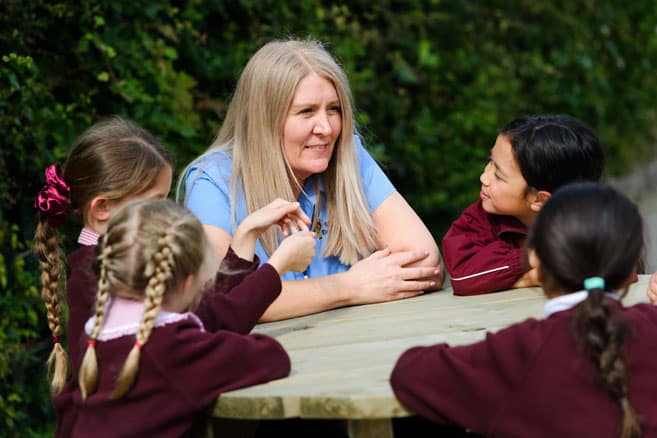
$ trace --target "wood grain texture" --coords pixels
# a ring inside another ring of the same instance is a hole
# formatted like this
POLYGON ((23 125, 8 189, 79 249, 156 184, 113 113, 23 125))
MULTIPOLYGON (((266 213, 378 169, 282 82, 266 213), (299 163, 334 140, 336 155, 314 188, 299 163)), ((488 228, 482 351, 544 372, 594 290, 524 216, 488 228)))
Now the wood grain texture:
MULTIPOLYGON (((389 428, 389 422, 363 422, 359 420, 381 420, 412 415, 396 399, 389 385, 389 376, 396 360, 403 351, 413 346, 446 342, 452 345, 468 344, 482 339, 487 331, 495 331, 531 317, 541 318, 545 299, 540 288, 524 288, 471 297, 455 297, 449 289, 400 301, 344 308, 293 319, 258 325, 254 331, 272 336, 279 340, 289 353, 292 361, 292 371, 289 377, 264 384, 225 393, 220 396, 213 412, 214 417, 241 419, 324 418, 357 420, 349 423, 355 434, 362 428, 389 428)), ((633 286, 624 301, 628 305, 647 301, 645 293, 649 277, 643 274, 633 286)))

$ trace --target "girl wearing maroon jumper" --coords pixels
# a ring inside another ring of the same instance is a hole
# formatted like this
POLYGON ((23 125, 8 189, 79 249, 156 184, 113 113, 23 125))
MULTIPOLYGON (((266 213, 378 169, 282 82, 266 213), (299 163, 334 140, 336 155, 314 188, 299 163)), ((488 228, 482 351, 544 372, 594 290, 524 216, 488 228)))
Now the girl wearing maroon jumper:
MULTIPOLYGON (((127 120, 115 117, 94 124, 76 140, 63 167, 54 164, 45 169, 46 183, 39 193, 35 205, 38 215, 38 222, 34 240, 36 253, 42 266, 42 292, 55 345, 49 359, 49 374, 56 416, 56 436, 68 436, 75 419, 75 411, 71 398, 77 384, 77 374, 82 358, 79 342, 85 322, 92 316, 97 285, 97 281, 91 269, 91 263, 98 238, 106 229, 108 220, 115 210, 130 200, 167 198, 171 186, 173 161, 161 144, 150 133, 127 120), (65 271, 58 229, 71 216, 80 216, 83 226, 78 241, 79 247, 67 257, 71 275, 66 282, 68 311, 67 338, 71 361, 72 376, 67 380, 67 362, 66 353, 60 341, 62 304, 59 297, 59 289, 65 271)), ((253 319, 252 310, 265 309, 278 294, 257 288, 241 294, 235 293, 213 298, 217 292, 227 291, 241 280, 241 275, 218 275, 213 290, 204 296, 204 305, 199 307, 199 315, 208 330, 223 328, 245 333, 251 330, 259 318, 253 319)), ((310 222, 305 216, 295 216, 294 212, 299 210, 298 205, 277 200, 249 218, 224 262, 224 271, 245 274, 256 269, 258 265, 249 247, 263 229, 280 220, 285 232, 297 229, 310 222)))
POLYGON ((642 219, 635 205, 612 188, 594 183, 583 183, 561 188, 549 199, 536 218, 528 237, 529 257, 538 269, 539 278, 549 299, 545 306, 545 320, 531 319, 486 336, 485 340, 471 345, 454 347, 443 344, 409 349, 400 357, 392 373, 391 384, 397 397, 409 409, 437 423, 459 424, 485 436, 519 437, 524 436, 540 437, 569 436, 624 437, 657 436, 657 381, 654 377, 654 365, 657 361, 657 308, 646 303, 624 308, 614 291, 625 289, 633 279, 643 251, 642 219))
MULTIPOLYGON (((88 343, 79 374, 79 390, 73 397, 79 412, 72 436, 177 436, 200 433, 195 421, 220 393, 286 376, 290 369, 289 357, 278 342, 263 335, 245 335, 223 330, 213 332, 205 331, 202 321, 190 311, 201 298, 200 292, 214 265, 209 244, 202 226, 192 213, 171 201, 134 201, 116 212, 99 244, 94 267, 99 279, 94 316, 87 322, 88 343)), ((250 281, 280 291, 280 274, 290 269, 303 269, 315 252, 302 250, 313 233, 306 231, 285 239, 266 264, 243 279, 242 283, 250 281)))
POLYGON ((168 195, 172 182, 173 161, 161 144, 150 133, 127 120, 116 116, 93 125, 76 139, 63 166, 54 163, 45 170, 46 182, 36 199, 37 225, 34 240, 35 251, 41 265, 42 296, 46 306, 49 326, 53 336, 54 346, 48 362, 49 376, 55 407, 57 436, 68 436, 74 419, 70 391, 62 391, 67 380, 68 370, 66 353, 60 341, 62 305, 59 294, 60 285, 64 279, 65 268, 58 229, 71 215, 80 217, 83 227, 77 242, 80 246, 67 257, 70 275, 66 284, 66 301, 68 308, 66 336, 72 364, 72 376, 66 384, 75 386, 81 355, 78 343, 85 322, 92 314, 97 282, 91 271, 91 262, 98 236, 104 232, 111 213, 128 200, 140 198, 164 198, 168 195))

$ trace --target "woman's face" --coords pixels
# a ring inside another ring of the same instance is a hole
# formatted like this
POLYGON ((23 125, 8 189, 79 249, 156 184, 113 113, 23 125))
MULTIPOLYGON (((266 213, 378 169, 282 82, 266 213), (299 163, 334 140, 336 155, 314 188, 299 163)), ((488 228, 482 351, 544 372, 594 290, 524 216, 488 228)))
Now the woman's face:
POLYGON ((303 78, 299 83, 295 91, 284 125, 283 137, 284 153, 295 175, 303 183, 310 175, 324 172, 327 168, 334 149, 336 140, 341 132, 342 118, 341 108, 337 93, 332 83, 313 72, 303 78))

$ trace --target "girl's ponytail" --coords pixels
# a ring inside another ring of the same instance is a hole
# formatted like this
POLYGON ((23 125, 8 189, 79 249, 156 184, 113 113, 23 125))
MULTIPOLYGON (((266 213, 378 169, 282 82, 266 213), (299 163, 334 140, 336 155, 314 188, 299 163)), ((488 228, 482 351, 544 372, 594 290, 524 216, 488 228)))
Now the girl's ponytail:
POLYGON ((53 396, 60 393, 66 380, 68 372, 68 360, 67 355, 60 341, 61 323, 60 319, 61 311, 60 297, 59 293, 60 279, 64 270, 64 264, 58 231, 57 227, 65 221, 68 214, 70 203, 70 190, 63 178, 61 169, 58 164, 54 164, 45 169, 46 183, 38 194, 34 205, 38 212, 38 220, 34 240, 34 249, 41 266, 41 294, 47 311, 48 323, 53 339, 54 345, 48 360, 48 378, 53 396))
POLYGON ((622 348, 628 330, 626 322, 611 309, 609 299, 605 295, 605 280, 600 277, 591 277, 584 280, 584 287, 588 292, 588 297, 577 307, 573 321, 577 339, 588 353, 594 364, 602 385, 608 392, 613 399, 619 402, 621 410, 621 438, 633 438, 641 436, 641 418, 631 404, 628 395, 625 364, 622 355, 622 348))

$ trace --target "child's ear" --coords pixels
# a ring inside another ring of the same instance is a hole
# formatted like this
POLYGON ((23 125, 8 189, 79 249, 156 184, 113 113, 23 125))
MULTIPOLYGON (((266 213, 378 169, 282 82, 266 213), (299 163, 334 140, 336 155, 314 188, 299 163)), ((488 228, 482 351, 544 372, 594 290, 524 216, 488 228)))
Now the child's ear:
POLYGON ((551 196, 550 192, 543 190, 533 191, 530 195, 530 207, 533 212, 538 213, 542 207, 548 200, 551 196))
POLYGON ((104 222, 109 220, 110 212, 111 211, 108 198, 101 196, 97 196, 92 199, 90 205, 89 212, 90 218, 95 222, 104 222))
POLYGON ((194 275, 190 274, 189 274, 183 279, 182 286, 182 290, 184 294, 186 294, 190 293, 195 285, 195 279, 194 275))

